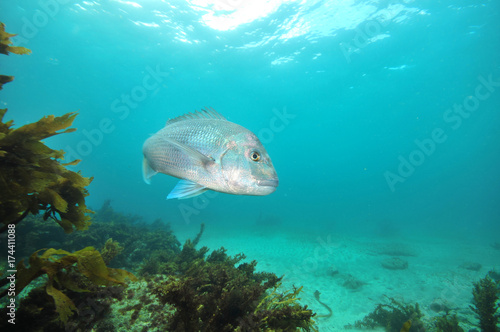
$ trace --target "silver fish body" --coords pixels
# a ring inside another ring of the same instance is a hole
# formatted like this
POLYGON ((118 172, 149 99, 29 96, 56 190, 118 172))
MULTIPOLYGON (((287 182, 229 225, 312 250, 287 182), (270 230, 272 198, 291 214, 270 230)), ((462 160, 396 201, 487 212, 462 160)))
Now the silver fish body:
POLYGON ((166 198, 189 198, 200 194, 208 190, 240 195, 267 195, 275 191, 278 184, 278 178, 270 158, 257 136, 247 129, 237 124, 228 121, 213 109, 187 114, 168 121, 165 127, 146 140, 143 146, 143 171, 144 179, 148 184, 152 175, 162 173, 182 179, 166 198))

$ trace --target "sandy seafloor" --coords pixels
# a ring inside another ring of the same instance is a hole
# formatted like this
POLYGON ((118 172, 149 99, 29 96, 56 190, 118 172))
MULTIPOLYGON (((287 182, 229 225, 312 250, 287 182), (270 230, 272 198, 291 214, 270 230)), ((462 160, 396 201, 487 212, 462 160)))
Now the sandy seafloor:
MULTIPOLYGON (((423 321, 432 321, 433 317, 442 315, 445 311, 437 312, 429 307, 433 303, 445 306, 458 315, 461 327, 466 331, 475 327, 477 321, 469 307, 471 303, 473 283, 484 277, 488 271, 500 267, 500 251, 493 248, 490 243, 469 243, 465 240, 400 236, 377 238, 350 236, 324 233, 288 231, 283 227, 273 229, 229 227, 216 228, 208 224, 198 246, 206 246, 213 250, 224 246, 231 255, 242 252, 247 256, 247 260, 258 260, 257 270, 277 273, 278 277, 284 274, 283 285, 286 290, 293 285, 302 286, 301 303, 309 305, 319 316, 329 313, 314 297, 314 293, 317 289, 321 294, 321 301, 327 303, 334 315, 328 318, 315 317, 320 331, 345 330, 345 325, 354 323, 373 311, 378 303, 388 303, 387 297, 391 297, 403 303, 413 304, 417 301, 425 316, 423 321), (381 266, 382 261, 393 257, 398 257, 408 262, 408 268, 404 270, 389 270, 381 266), (345 282, 356 279, 363 285, 354 290, 344 287, 345 282), (479 263, 482 267, 477 271, 466 269, 470 263, 479 263)), ((181 242, 193 236, 193 232, 175 232, 181 242)))

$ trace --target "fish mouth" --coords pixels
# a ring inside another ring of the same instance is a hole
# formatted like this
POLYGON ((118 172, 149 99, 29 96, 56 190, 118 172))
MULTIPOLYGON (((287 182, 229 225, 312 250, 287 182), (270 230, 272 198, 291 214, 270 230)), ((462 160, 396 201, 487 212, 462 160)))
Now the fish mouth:
POLYGON ((279 180, 277 179, 267 179, 265 180, 258 180, 257 182, 258 186, 263 187, 277 187, 279 183, 279 180))

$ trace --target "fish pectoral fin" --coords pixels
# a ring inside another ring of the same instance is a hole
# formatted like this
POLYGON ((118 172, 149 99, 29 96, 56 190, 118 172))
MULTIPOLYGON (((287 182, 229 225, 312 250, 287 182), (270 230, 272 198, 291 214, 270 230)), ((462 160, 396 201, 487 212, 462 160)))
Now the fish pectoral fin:
POLYGON ((214 163, 214 159, 207 156, 203 154, 197 150, 191 147, 176 140, 166 137, 163 139, 188 155, 192 160, 193 162, 201 165, 205 167, 214 163))
POLYGON ((209 189, 197 183, 187 180, 180 180, 171 192, 168 194, 167 199, 171 199, 175 198, 182 199, 190 198, 202 194, 209 189))
POLYGON ((144 156, 143 161, 142 167, 143 173, 143 178, 146 183, 149 184, 151 183, 150 178, 151 180, 151 177, 158 173, 159 172, 157 172, 151 168, 146 158, 144 156))

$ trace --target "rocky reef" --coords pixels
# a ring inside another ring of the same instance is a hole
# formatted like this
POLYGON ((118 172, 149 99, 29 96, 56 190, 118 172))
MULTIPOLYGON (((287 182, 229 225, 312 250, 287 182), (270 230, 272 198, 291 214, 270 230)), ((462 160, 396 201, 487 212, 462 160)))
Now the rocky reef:
MULTIPOLYGON (((115 212, 108 201, 95 213, 89 230, 67 234, 55 224, 44 222, 42 216, 30 216, 17 228, 19 237, 31 239, 34 246, 41 246, 48 241, 46 234, 54 234, 50 242, 64 249, 33 253, 30 259, 29 274, 33 282, 25 287, 17 314, 21 322, 17 327, 34 331, 93 330, 117 331, 123 329, 130 331, 252 331, 268 330, 281 331, 315 331, 314 313, 299 302, 301 287, 284 290, 281 286, 281 278, 272 273, 255 271, 257 261, 247 261, 244 255, 229 256, 224 248, 210 251, 207 247, 196 248, 205 228, 202 224, 198 234, 181 245, 167 223, 158 220, 153 224, 145 224, 139 217, 115 212), (84 243, 94 246, 70 253, 84 243)), ((20 246, 20 254, 31 252, 31 246, 20 246)))

